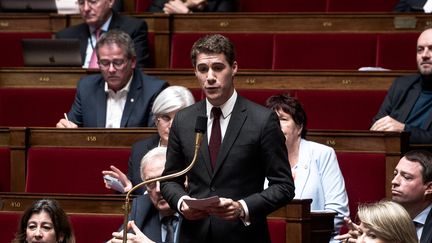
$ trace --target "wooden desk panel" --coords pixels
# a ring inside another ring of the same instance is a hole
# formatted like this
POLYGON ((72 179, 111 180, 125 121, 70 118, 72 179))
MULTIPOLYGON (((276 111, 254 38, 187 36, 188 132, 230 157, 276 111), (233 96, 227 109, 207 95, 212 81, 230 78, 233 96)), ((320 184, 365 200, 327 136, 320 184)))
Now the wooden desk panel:
MULTIPOLYGON (((387 90, 395 78, 404 75, 412 74, 412 72, 391 71, 389 72, 361 72, 355 71, 351 72, 343 71, 274 71, 240 70, 235 77, 235 85, 237 89, 282 89, 286 90, 299 89, 332 90, 387 90)), ((69 69, 61 68, 0 68, 0 88, 5 87, 16 88, 25 87, 66 88, 75 88, 78 80, 87 75, 97 73, 94 71, 90 71, 86 69, 76 68, 69 69)), ((149 75, 156 76, 167 81, 172 85, 181 85, 186 87, 195 89, 200 88, 199 84, 192 70, 146 69, 144 72, 149 75)))
POLYGON ((50 32, 54 33, 61 29, 65 28, 67 23, 66 16, 62 15, 45 13, 0 13, 0 32, 50 32))
MULTIPOLYGON (((0 211, 18 211, 22 212, 36 200, 47 198, 53 198, 57 200, 61 206, 68 214, 75 213, 117 214, 124 215, 124 195, 76 195, 54 194, 7 193, 0 193, 0 211)), ((295 243, 322 242, 328 242, 331 233, 333 228, 333 222, 335 213, 310 213, 310 207, 311 199, 305 199, 303 200, 294 200, 268 216, 269 219, 285 220, 286 226, 286 242, 295 243)))
POLYGON ((218 33, 222 32, 249 33, 277 33, 300 32, 406 32, 420 32, 427 26, 431 25, 432 18, 425 14, 402 14, 398 13, 378 14, 357 13, 353 14, 339 13, 324 14, 304 13, 300 14, 274 13, 225 13, 203 14, 195 13, 192 15, 172 15, 172 33, 193 33, 205 32, 218 33))

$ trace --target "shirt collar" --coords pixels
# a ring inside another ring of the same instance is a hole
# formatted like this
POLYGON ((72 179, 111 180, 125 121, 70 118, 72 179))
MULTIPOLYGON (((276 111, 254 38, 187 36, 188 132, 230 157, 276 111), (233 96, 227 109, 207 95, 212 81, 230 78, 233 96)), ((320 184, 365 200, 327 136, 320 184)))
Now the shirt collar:
MULTIPOLYGON (((122 89, 117 92, 117 93, 128 92, 129 92, 131 83, 133 78, 133 74, 132 74, 128 82, 122 89)), ((107 82, 105 82, 104 86, 104 90, 107 94, 110 91, 114 92, 112 91, 114 90, 109 89, 108 86, 107 82)))
MULTIPOLYGON (((222 114, 222 116, 224 119, 229 116, 232 112, 238 95, 236 91, 235 89, 232 95, 225 103, 218 107, 221 108, 222 114)), ((206 98, 206 113, 207 117, 212 117, 211 112, 211 108, 212 110, 213 106, 206 98)))
MULTIPOLYGON (((107 32, 113 16, 111 13, 111 15, 107 20, 101 27, 100 29, 102 30, 102 33, 107 32)), ((94 33, 96 29, 94 26, 89 26, 90 30, 90 33, 94 33)))
POLYGON ((413 219, 413 221, 421 224, 424 225, 426 221, 427 217, 429 213, 432 208, 432 204, 431 204, 427 207, 413 219))

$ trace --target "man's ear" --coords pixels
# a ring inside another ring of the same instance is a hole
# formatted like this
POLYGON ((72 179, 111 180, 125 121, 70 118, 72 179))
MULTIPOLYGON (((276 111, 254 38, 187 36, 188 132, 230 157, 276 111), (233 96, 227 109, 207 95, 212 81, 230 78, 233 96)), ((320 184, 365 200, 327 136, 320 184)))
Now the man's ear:
POLYGON ((236 76, 234 75, 236 74, 238 69, 238 65, 236 61, 234 61, 232 67, 233 71, 232 76, 236 76))
POLYGON ((428 182, 427 181, 426 186, 425 195, 428 195, 432 197, 432 181, 428 182))

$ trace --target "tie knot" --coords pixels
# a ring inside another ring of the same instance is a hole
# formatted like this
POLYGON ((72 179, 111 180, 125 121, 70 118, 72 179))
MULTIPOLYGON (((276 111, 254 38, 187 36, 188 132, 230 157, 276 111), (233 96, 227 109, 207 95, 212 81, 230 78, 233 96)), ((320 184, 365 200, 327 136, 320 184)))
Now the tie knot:
POLYGON ((169 215, 171 216, 166 216, 162 218, 161 222, 163 223, 161 224, 168 225, 172 226, 174 221, 177 217, 174 215, 169 215))
POLYGON ((103 31, 99 28, 95 30, 94 33, 96 37, 96 39, 99 39, 100 36, 102 32, 103 31))
POLYGON ((213 115, 214 119, 219 119, 222 113, 221 109, 218 107, 213 107, 211 111, 213 115))

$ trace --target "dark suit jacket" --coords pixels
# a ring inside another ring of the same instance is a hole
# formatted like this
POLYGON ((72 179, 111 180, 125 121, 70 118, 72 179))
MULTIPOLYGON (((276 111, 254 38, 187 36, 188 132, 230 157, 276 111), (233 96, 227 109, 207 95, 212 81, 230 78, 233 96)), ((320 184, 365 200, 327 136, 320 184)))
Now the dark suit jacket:
MULTIPOLYGON (((388 115, 398 121, 403 123, 407 120, 408 116, 421 92, 422 89, 420 73, 416 75, 411 75, 397 78, 393 83, 390 88, 377 114, 373 119, 373 123, 377 120, 388 115)), ((432 113, 422 128, 411 128, 410 143, 432 143, 432 113)))
MULTIPOLYGON (((119 14, 113 11, 113 15, 108 29, 119 29, 129 34, 133 40, 135 49, 137 56, 137 61, 138 67, 147 67, 151 66, 150 55, 148 44, 147 34, 148 28, 146 23, 144 20, 122 15, 119 14)), ((67 38, 70 39, 80 39, 80 50, 83 64, 86 56, 86 51, 90 34, 89 26, 85 23, 83 23, 62 30, 56 33, 56 38, 63 39, 67 38)))
MULTIPOLYGON (((208 4, 207 5, 203 10, 203 12, 233 12, 237 11, 237 6, 238 4, 236 0, 208 0, 208 4)), ((168 2, 170 0, 153 0, 153 1, 149 7, 148 11, 151 12, 163 12, 163 10, 164 4, 168 2)))
MULTIPOLYGON (((75 123, 80 127, 105 127, 106 121, 107 95, 104 90, 104 86, 105 82, 101 74, 97 74, 83 77, 78 83, 75 99, 68 114, 69 120, 75 123)), ((134 74, 122 116, 121 123, 121 127, 146 127, 153 126, 154 123, 150 113, 154 99, 167 85, 166 82, 144 74, 139 69, 135 69, 134 74)))
POLYGON ((420 241, 420 243, 431 243, 432 241, 432 209, 429 213, 424 225, 420 241))
MULTIPOLYGON (((145 194, 146 195, 141 195, 135 198, 132 203, 132 207, 131 211, 129 215, 129 220, 134 220, 138 228, 150 239, 158 243, 162 243, 161 228, 161 222, 159 217, 159 213, 151 201, 149 195, 145 194)), ((182 221, 180 217, 178 225, 181 225, 182 221)), ((123 228, 123 224, 119 230, 120 232, 123 228)), ((178 242, 178 238, 176 238, 174 242, 178 242)))
MULTIPOLYGON (((205 219, 192 221, 184 219, 180 231, 180 242, 240 243, 245 242, 251 243, 255 242, 260 243, 270 242, 266 218, 268 214, 289 202, 294 196, 294 185, 288 163, 285 139, 280 129, 278 117, 274 112, 238 96, 218 155, 217 164, 214 172, 212 171, 207 139, 204 137, 196 164, 187 174, 189 182, 189 196, 196 198, 203 198, 215 195, 236 200, 243 199, 248 207, 251 223, 247 228, 241 220, 227 221, 211 216, 205 219), (269 181, 269 187, 263 191, 263 187, 265 176, 269 181)), ((206 116, 206 104, 204 100, 178 112, 173 122, 170 132, 165 170, 163 174, 168 174, 184 169, 192 161, 195 141, 194 122, 197 116, 206 116)), ((161 192, 172 208, 176 208, 180 197, 186 195, 183 185, 184 177, 180 177, 170 181, 162 182, 161 192)))
MULTIPOLYGON (((158 134, 149 138, 140 140, 132 145, 131 154, 128 163, 128 171, 127 178, 131 181, 133 186, 134 186, 142 182, 140 169, 141 161, 144 155, 149 151, 154 148, 158 146, 160 138, 158 134)), ((138 195, 142 195, 146 190, 142 187, 134 191, 133 194, 138 195)))
POLYGON ((425 4, 427 0, 400 0, 400 2, 398 2, 394 9, 394 11, 399 12, 424 12, 423 7, 425 4))

